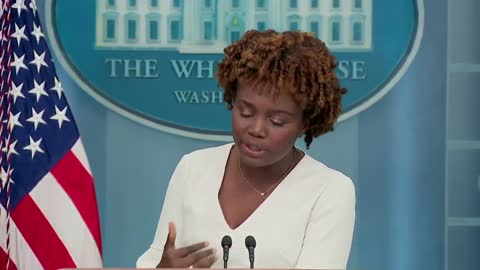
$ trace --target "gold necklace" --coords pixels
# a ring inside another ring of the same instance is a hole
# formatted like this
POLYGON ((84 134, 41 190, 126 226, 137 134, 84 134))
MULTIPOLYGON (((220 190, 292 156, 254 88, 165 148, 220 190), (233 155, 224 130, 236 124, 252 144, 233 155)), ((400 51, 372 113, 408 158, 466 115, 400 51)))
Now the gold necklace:
POLYGON ((240 160, 239 158, 238 160, 238 164, 239 170, 245 183, 246 183, 255 191, 261 196, 263 196, 269 192, 283 180, 293 168, 295 164, 296 155, 296 151, 294 147, 293 151, 294 151, 291 165, 287 171, 283 174, 281 178, 275 182, 272 186, 265 191, 263 192, 259 190, 249 182, 243 171, 241 167, 240 160))

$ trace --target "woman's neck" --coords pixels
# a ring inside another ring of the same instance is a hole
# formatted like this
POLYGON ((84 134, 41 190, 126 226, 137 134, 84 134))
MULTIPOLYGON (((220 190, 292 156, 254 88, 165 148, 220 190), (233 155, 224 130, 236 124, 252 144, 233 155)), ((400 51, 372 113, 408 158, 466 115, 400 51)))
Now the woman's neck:
POLYGON ((242 177, 245 177, 248 182, 255 185, 260 188, 269 186, 283 180, 294 167, 297 162, 297 155, 298 150, 292 148, 287 155, 277 162, 266 166, 259 167, 249 166, 242 163, 237 152, 238 170, 242 177))

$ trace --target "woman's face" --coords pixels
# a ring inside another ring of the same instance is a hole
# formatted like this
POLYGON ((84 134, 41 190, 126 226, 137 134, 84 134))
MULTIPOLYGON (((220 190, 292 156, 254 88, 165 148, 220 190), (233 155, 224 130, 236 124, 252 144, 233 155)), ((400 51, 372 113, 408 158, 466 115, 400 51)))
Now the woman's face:
POLYGON ((279 161, 287 155, 292 148, 296 139, 301 133, 303 128, 302 113, 301 109, 289 94, 280 94, 275 100, 271 95, 265 94, 261 94, 247 84, 239 82, 233 110, 232 123, 233 136, 235 143, 238 148, 240 159, 245 165, 257 167, 262 167, 272 165, 279 161))

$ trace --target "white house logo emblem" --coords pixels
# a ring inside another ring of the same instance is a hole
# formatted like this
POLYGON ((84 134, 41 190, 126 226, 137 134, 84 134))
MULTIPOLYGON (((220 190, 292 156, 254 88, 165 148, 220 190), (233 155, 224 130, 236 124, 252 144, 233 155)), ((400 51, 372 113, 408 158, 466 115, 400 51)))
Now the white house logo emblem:
POLYGON ((165 131, 192 137, 219 140, 227 138, 230 133, 229 114, 225 107, 221 90, 217 86, 214 76, 217 62, 221 59, 224 47, 236 40, 248 29, 300 30, 312 32, 326 43, 339 60, 338 75, 349 90, 343 101, 344 111, 340 119, 345 119, 367 108, 387 92, 399 79, 412 60, 418 48, 423 30, 423 0, 394 0, 390 1, 368 0, 118 0, 72 1, 47 0, 47 30, 53 39, 53 47, 57 55, 72 76, 86 91, 110 108, 134 120, 165 131))

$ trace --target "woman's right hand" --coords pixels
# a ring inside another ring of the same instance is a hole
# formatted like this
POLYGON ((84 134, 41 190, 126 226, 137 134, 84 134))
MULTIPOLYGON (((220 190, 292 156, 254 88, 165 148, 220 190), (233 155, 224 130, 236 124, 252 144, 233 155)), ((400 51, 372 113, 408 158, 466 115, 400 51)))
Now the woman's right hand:
POLYGON ((177 249, 175 246, 176 230, 174 223, 170 222, 169 225, 169 232, 164 248, 161 260, 157 267, 158 268, 208 268, 212 266, 214 262, 218 259, 215 248, 203 249, 208 246, 209 242, 202 242, 177 249))

